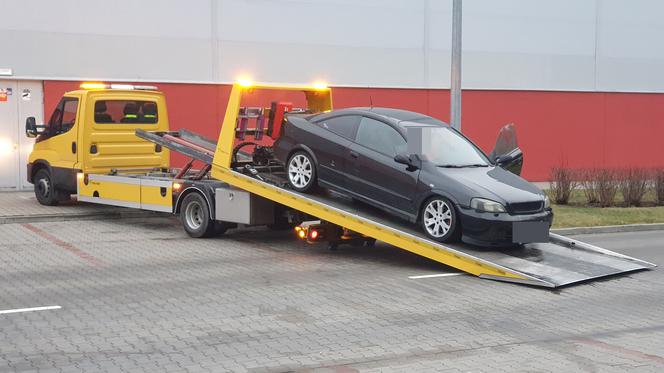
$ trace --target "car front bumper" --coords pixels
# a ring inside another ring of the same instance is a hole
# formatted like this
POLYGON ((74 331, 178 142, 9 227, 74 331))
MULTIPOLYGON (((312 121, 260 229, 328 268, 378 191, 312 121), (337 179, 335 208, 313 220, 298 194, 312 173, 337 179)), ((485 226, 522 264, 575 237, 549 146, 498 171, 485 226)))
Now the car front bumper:
POLYGON ((551 226, 553 219, 553 212, 549 209, 533 214, 511 215, 507 213, 495 213, 479 212, 473 209, 464 209, 459 209, 462 231, 462 240, 467 243, 484 246, 507 246, 514 245, 513 238, 513 234, 514 224, 520 222, 543 222, 551 226))

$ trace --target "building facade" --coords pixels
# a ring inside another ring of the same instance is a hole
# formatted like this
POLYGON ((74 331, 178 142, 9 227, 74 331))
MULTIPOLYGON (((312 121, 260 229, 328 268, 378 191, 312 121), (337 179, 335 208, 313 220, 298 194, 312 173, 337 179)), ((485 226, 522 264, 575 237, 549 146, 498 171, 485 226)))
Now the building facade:
MULTIPOLYGON (((451 0, 116 0, 112 2, 83 0, 0 0, 0 168, 0 189, 24 188, 24 162, 31 145, 22 132, 26 115, 47 118, 64 91, 77 88, 81 81, 150 82, 167 94, 172 129, 185 128, 217 137, 231 83, 240 77, 271 83, 308 83, 325 80, 333 89, 335 107, 384 106, 415 110, 449 121, 451 25, 451 0)), ((664 2, 653 0, 466 0, 463 5, 462 130, 488 153, 500 126, 514 121, 525 156, 524 177, 534 181, 548 180, 551 167, 664 167, 664 150, 659 144, 664 135, 664 47, 660 47, 664 29, 664 2)))

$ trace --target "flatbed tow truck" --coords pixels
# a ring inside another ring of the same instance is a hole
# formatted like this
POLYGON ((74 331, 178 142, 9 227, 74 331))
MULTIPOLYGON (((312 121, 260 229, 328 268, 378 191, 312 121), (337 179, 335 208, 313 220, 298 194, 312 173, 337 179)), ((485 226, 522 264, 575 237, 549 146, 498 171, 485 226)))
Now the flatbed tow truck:
POLYGON ((320 85, 306 86, 254 85, 244 82, 233 85, 219 136, 216 142, 186 130, 169 131, 164 96, 153 87, 116 86, 103 84, 84 84, 82 90, 66 93, 48 125, 37 126, 32 117, 26 121, 26 135, 39 138, 29 160, 29 181, 34 183, 38 199, 45 204, 52 204, 75 193, 80 201, 179 214, 186 232, 193 237, 204 237, 222 233, 237 224, 264 225, 280 228, 293 224, 299 237, 310 242, 328 241, 332 248, 345 241, 370 245, 378 240, 482 278, 553 288, 607 276, 653 268, 654 264, 551 233, 549 242, 522 245, 509 248, 484 248, 462 243, 440 243, 430 240, 410 224, 333 192, 324 191, 314 194, 298 193, 288 188, 283 167, 271 157, 270 148, 256 144, 266 135, 277 139, 286 112, 297 110, 288 102, 273 102, 270 108, 242 107, 242 98, 257 91, 286 90, 302 92, 307 100, 303 112, 316 113, 333 109, 331 89, 320 85), (192 159, 184 168, 169 169, 169 150, 178 152, 192 159), (79 103, 66 127, 63 123, 70 100, 79 103), (108 108, 124 104, 123 114, 114 113, 108 108), (192 169, 195 160, 204 166, 197 170, 192 169), (255 147, 253 152, 244 151, 249 146, 255 147), (247 137, 254 137, 254 142, 246 141, 247 137))

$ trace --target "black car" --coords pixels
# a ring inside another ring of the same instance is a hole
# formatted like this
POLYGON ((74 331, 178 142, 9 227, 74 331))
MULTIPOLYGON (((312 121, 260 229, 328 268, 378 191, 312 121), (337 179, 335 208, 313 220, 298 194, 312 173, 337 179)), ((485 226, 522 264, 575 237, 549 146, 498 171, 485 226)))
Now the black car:
POLYGON ((513 126, 508 124, 501 132, 496 148, 490 156, 485 155, 475 144, 450 126, 434 118, 414 112, 384 108, 351 108, 313 115, 288 115, 281 137, 274 144, 275 155, 285 166, 290 186, 296 191, 307 192, 318 185, 337 191, 414 223, 418 222, 427 236, 436 241, 445 242, 462 238, 464 242, 483 245, 498 245, 546 241, 553 216, 546 195, 535 186, 519 176, 523 160, 521 150, 517 147, 513 126))

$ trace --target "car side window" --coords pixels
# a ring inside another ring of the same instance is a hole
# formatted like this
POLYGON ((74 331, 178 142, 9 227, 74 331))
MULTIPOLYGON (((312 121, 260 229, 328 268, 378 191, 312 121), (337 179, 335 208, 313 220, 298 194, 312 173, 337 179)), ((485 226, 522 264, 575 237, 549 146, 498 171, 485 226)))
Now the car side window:
POLYGON ((351 140, 353 140, 355 137, 360 119, 360 117, 356 115, 347 115, 343 116, 335 117, 318 121, 317 124, 322 127, 336 134, 351 140))
POLYGON ((363 117, 360 122, 356 140, 357 143, 368 148, 392 157, 401 152, 406 151, 407 147, 406 141, 399 132, 387 124, 371 118, 363 117))

